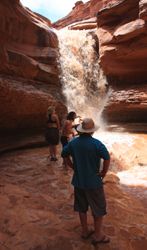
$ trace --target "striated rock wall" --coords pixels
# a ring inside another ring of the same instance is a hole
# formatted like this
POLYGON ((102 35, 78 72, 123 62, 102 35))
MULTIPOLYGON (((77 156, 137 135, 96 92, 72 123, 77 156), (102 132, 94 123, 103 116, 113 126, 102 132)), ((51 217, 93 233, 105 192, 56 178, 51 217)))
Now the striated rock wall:
POLYGON ((11 3, 7 0, 6 1, 2 0, 0 4, 0 27, 1 37, 0 42, 1 44, 0 53, 3 59, 3 63, 0 67, 0 72, 18 76, 22 76, 23 78, 30 79, 49 81, 57 81, 57 66, 56 66, 57 48, 58 44, 56 35, 49 26, 51 26, 50 21, 47 21, 29 10, 30 9, 23 8, 19 2, 20 1, 12 1, 11 3))
POLYGON ((125 87, 115 88, 111 87, 111 92, 109 100, 103 111, 103 118, 108 122, 132 122, 136 123, 141 122, 146 122, 147 120, 147 87, 146 83, 141 85, 133 85, 125 87))
POLYGON ((47 19, 30 11, 29 9, 23 7, 19 1, 15 1, 1 0, 0 3, 0 61, 1 59, 0 68, 0 131, 9 130, 18 130, 24 128, 36 128, 43 127, 46 118, 45 113, 49 104, 53 103, 57 105, 57 109, 61 115, 65 109, 64 105, 60 102, 63 98, 61 92, 61 88, 58 77, 59 72, 57 66, 58 44, 57 36, 53 31, 51 27, 51 22, 47 19))
POLYGON ((109 7, 103 9, 98 12, 97 19, 98 29, 98 33, 100 48, 100 59, 101 65, 105 73, 112 84, 112 85, 118 82, 122 82, 122 85, 126 84, 137 83, 141 84, 147 81, 147 76, 146 72, 147 66, 147 32, 146 21, 141 17, 140 12, 140 1, 138 0, 130 1, 132 0, 122 0, 109 7))
POLYGON ((112 87, 112 94, 109 103, 105 108, 104 115, 108 121, 130 122, 136 122, 147 121, 147 90, 146 86, 147 78, 147 27, 145 18, 146 16, 146 1, 133 0, 135 1, 127 0, 121 0, 99 11, 97 15, 97 20, 98 28, 97 32, 99 39, 99 44, 100 64, 104 71, 109 83, 112 87))
POLYGON ((53 22, 53 27, 57 29, 60 29, 65 27, 66 26, 72 26, 72 29, 76 29, 73 24, 77 25, 79 22, 81 25, 81 30, 82 28, 82 22, 83 24, 83 29, 89 29, 98 27, 96 25, 96 24, 95 20, 92 20, 90 19, 97 16, 97 12, 104 7, 110 4, 117 2, 117 0, 90 0, 84 4, 83 1, 77 1, 72 9, 72 10, 68 15, 54 23, 53 22), (84 25, 85 22, 86 23, 88 24, 89 22, 89 26, 84 25), (93 23, 93 27, 92 24, 90 27, 90 23, 93 23), (84 20, 84 23, 83 22, 84 20))
POLYGON ((81 22, 83 20, 87 20, 91 18, 92 17, 96 17, 97 11, 104 6, 104 2, 108 2, 111 0, 106 1, 100 0, 99 1, 95 0, 90 0, 92 1, 89 1, 84 4, 83 1, 77 1, 77 2, 70 13, 65 17, 59 20, 53 24, 53 27, 57 28, 55 29, 60 29, 64 27, 74 23, 81 22))
POLYGON ((32 129, 32 130, 41 128, 45 128, 46 120, 46 110, 49 105, 55 105, 61 119, 63 114, 66 110, 61 101, 62 97, 60 93, 61 91, 60 87, 54 84, 50 85, 46 84, 42 82, 36 82, 20 78, 9 77, 5 78, 6 77, 0 77, 0 132, 10 131, 15 132, 15 131, 20 132, 24 129, 32 129))

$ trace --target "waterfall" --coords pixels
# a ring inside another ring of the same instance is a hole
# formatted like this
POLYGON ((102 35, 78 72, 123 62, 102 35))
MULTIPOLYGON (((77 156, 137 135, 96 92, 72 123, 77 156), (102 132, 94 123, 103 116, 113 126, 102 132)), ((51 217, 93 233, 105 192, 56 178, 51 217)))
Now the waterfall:
POLYGON ((100 123, 100 116, 105 104, 107 100, 107 82, 104 76, 102 71, 99 66, 98 59, 98 55, 94 47, 96 42, 91 33, 91 32, 84 30, 68 30, 64 29, 57 32, 59 43, 59 54, 60 78, 62 85, 64 95, 66 99, 67 105, 69 111, 74 110, 79 115, 83 117, 93 117, 93 119, 100 123))

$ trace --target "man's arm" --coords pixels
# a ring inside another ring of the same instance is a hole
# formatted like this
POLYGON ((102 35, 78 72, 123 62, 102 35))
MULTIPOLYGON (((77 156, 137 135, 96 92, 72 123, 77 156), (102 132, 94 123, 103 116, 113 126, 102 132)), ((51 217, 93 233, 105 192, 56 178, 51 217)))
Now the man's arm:
POLYGON ((99 152, 100 156, 103 160, 103 166, 102 170, 99 174, 102 178, 102 180, 105 176, 109 168, 110 162, 110 155, 106 147, 103 143, 101 143, 99 148, 99 152))
POLYGON ((65 164, 71 168, 74 169, 73 163, 70 157, 68 156, 66 157, 64 157, 65 164))
POLYGON ((103 168, 101 172, 100 173, 101 178, 102 176, 102 180, 104 178, 109 168, 110 163, 110 159, 108 160, 104 160, 103 163, 103 168))

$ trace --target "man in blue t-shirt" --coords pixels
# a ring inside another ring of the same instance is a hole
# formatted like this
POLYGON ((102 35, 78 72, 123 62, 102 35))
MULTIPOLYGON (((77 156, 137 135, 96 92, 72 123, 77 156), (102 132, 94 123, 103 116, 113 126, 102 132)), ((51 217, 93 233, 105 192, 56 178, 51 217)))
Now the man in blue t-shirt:
POLYGON ((79 215, 82 228, 82 238, 85 239, 89 238, 93 232, 93 237, 92 244, 95 245, 98 243, 107 243, 110 241, 108 237, 101 232, 103 217, 106 213, 106 205, 105 196, 103 188, 103 180, 108 170, 110 162, 110 156, 108 151, 104 144, 100 141, 92 137, 92 135, 98 128, 94 123, 94 121, 90 118, 85 118, 82 123, 78 125, 77 129, 79 136, 73 139, 63 148, 62 152, 62 156, 66 161, 68 165, 73 168, 74 172, 72 180, 72 183, 74 187, 74 210, 79 212, 79 215), (89 206, 90 206, 94 220, 94 231, 89 231, 87 223, 87 212, 89 206), (103 160, 103 166, 100 172, 100 163, 102 158, 103 160), (72 162, 70 157, 70 156, 72 157, 72 162))

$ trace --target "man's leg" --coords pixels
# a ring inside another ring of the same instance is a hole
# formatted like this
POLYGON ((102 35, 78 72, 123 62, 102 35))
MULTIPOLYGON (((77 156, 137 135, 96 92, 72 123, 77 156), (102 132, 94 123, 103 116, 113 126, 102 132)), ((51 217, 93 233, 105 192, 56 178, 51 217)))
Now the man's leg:
POLYGON ((82 233, 81 237, 84 239, 88 239, 94 232, 95 231, 91 229, 91 230, 88 229, 87 218, 87 212, 84 213, 80 212, 79 211, 79 215, 82 228, 82 233))
POLYGON ((102 228, 103 216, 97 217, 94 216, 94 222, 95 232, 94 237, 91 243, 94 245, 97 245, 99 243, 109 243, 110 241, 109 237, 105 235, 102 231, 102 228))
POLYGON ((96 239, 100 240, 101 239, 103 235, 102 232, 102 228, 103 216, 95 217, 94 215, 94 222, 95 234, 94 234, 96 239))
POLYGON ((88 232, 87 217, 87 213, 85 213, 79 212, 79 215, 82 228, 82 235, 85 236, 86 236, 88 232))
POLYGON ((74 191, 74 210, 78 212, 79 214, 79 216, 81 224, 82 229, 82 233, 81 237, 84 239, 86 239, 90 237, 90 236, 93 232, 93 231, 88 229, 87 217, 88 205, 87 199, 85 194, 85 190, 84 189, 76 188, 75 186, 74 191))
POLYGON ((94 220, 94 226, 95 232, 94 237, 92 241, 92 244, 95 245, 98 243, 107 243, 110 241, 109 239, 102 231, 103 217, 106 213, 106 202, 103 188, 99 188, 97 189, 88 191, 87 195, 88 199, 92 212, 94 220))

